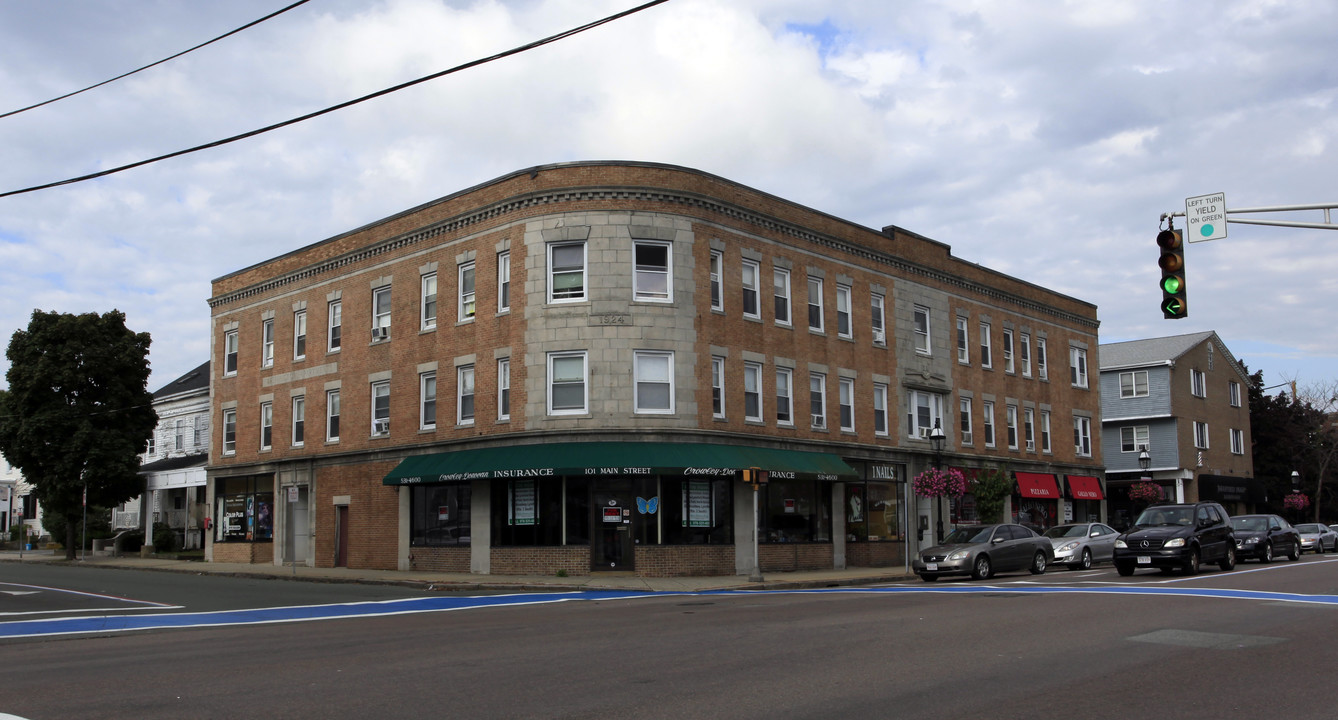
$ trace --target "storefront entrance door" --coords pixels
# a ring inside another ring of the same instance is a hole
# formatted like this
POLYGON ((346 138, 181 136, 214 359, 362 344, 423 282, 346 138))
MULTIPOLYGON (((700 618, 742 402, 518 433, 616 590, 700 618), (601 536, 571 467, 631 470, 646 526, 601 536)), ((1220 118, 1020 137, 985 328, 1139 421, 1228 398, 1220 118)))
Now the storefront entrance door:
POLYGON ((627 480, 597 481, 591 492, 591 571, 634 571, 634 543, 633 539, 634 499, 632 484, 627 480))

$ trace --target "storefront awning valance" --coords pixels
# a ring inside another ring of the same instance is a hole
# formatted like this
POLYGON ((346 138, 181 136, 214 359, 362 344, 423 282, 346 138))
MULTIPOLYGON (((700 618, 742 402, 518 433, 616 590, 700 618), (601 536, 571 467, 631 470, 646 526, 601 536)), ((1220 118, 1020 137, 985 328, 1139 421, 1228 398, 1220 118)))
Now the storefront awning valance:
POLYGON ((1100 500, 1104 498, 1099 479, 1093 476, 1067 475, 1069 485, 1070 495, 1073 499, 1086 500, 1100 500))
POLYGON ((769 471, 772 480, 789 479, 842 481, 859 479, 857 472, 836 455, 828 453, 697 443, 591 442, 533 444, 475 449, 422 455, 406 458, 382 480, 385 485, 427 484, 477 479, 534 478, 577 475, 585 476, 674 475, 697 478, 732 476, 742 469, 754 467, 769 471))
POLYGON ((1057 485, 1055 476, 1051 474, 1046 474, 1015 472, 1021 498, 1050 498, 1057 499, 1061 497, 1057 485))

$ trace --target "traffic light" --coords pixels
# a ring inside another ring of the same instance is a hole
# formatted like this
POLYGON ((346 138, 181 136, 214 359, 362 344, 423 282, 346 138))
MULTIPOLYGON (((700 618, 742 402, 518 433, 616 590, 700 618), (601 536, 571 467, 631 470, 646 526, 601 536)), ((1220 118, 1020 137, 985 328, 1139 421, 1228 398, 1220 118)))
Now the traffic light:
POLYGON ((1161 308, 1165 319, 1179 319, 1187 317, 1187 308, 1184 251, 1183 240, 1181 231, 1169 228, 1160 232, 1157 237, 1157 243, 1160 249, 1160 257, 1158 263, 1161 269, 1161 278, 1160 285, 1162 293, 1161 308))

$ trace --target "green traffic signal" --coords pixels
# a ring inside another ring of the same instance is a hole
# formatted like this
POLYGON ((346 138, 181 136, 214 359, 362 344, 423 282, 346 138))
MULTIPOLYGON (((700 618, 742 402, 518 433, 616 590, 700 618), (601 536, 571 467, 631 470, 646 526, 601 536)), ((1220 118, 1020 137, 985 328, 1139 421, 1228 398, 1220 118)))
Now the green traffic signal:
POLYGON ((1183 282, 1182 279, 1176 276, 1170 276, 1163 278, 1161 286, 1163 291, 1170 294, 1178 294, 1183 286, 1183 282))
POLYGON ((1161 270, 1160 286, 1162 293, 1161 309, 1165 319, 1179 319, 1187 317, 1186 285, 1184 276, 1185 264, 1183 241, 1181 231, 1169 228, 1158 233, 1157 242, 1160 249, 1158 264, 1161 270))

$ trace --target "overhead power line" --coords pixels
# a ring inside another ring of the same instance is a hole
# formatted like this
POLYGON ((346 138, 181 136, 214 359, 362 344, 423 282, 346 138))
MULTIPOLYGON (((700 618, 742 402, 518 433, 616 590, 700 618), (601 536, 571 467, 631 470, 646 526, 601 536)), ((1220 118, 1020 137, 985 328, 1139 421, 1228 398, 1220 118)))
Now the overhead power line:
POLYGON ((667 2, 670 0, 653 0, 641 5, 566 31, 508 50, 394 86, 305 115, 216 141, 94 173, 26 188, 0 193, 0 198, 27 193, 99 178, 157 162, 228 144, 302 122, 413 86, 527 51, 567 38, 667 2))
POLYGON ((300 0, 286 7, 210 40, 152 63, 79 90, 75 91, 28 106, 0 114, 0 119, 8 117, 53 103, 88 91, 116 81, 172 60, 247 29, 306 3, 311 0, 300 0))

